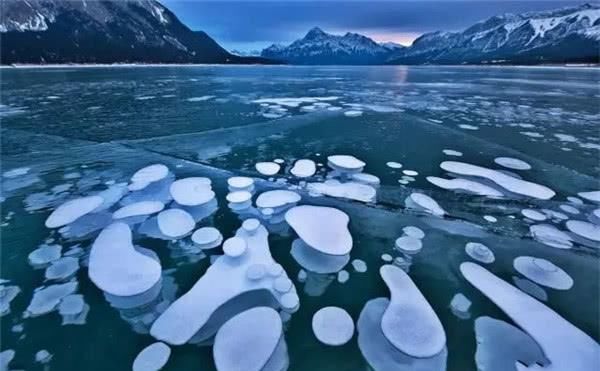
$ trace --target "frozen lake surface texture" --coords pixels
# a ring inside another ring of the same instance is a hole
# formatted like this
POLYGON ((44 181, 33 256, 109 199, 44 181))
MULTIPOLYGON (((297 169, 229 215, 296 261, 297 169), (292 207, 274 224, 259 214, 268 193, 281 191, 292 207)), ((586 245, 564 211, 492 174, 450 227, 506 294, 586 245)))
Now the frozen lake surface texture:
POLYGON ((599 250, 600 246, 600 94, 598 69, 558 67, 399 67, 175 66, 171 67, 23 68, 2 70, 0 108, 2 152, 0 303, 0 369, 49 370, 363 371, 514 370, 588 371, 600 368, 599 250))

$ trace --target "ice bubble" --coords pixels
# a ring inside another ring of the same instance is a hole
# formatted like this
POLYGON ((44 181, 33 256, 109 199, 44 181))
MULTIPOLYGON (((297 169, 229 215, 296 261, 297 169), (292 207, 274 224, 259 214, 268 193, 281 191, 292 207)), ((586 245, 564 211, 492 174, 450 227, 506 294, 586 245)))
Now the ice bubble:
POLYGON ((335 179, 331 179, 321 183, 308 183, 307 186, 308 191, 317 195, 325 195, 337 198, 344 198, 364 202, 371 202, 375 201, 377 190, 370 185, 357 182, 349 182, 343 183, 335 179))
POLYGON ((192 216, 186 211, 179 209, 167 209, 158 214, 157 219, 158 226, 160 230, 165 236, 173 238, 179 238, 184 236, 191 232, 195 226, 195 222, 192 216))
POLYGON ((131 179, 131 183, 128 188, 133 191, 137 191, 141 190, 145 188, 150 184, 158 181, 163 179, 167 177, 169 173, 169 168, 162 164, 154 164, 143 168, 134 173, 131 179))
POLYGON ((409 176, 413 177, 418 175, 418 172, 413 170, 404 170, 401 172, 407 176, 409 176))
POLYGON ((77 258, 71 257, 64 257, 55 261, 46 269, 45 274, 45 278, 48 280, 65 280, 71 277, 78 271, 79 267, 79 262, 77 258))
POLYGON ((520 256, 515 259, 513 263, 514 268, 525 277, 538 284, 559 290, 569 290, 573 285, 573 280, 567 273, 551 262, 545 259, 526 256, 520 256))
POLYGON ((10 313, 10 304, 14 299, 22 290, 17 286, 8 286, 0 285, 0 317, 10 313))
POLYGON ((549 209, 541 209, 541 211, 545 213, 547 217, 558 220, 568 220, 569 218, 566 214, 556 211, 549 209))
POLYGON ((426 180, 435 185, 441 188, 451 190, 459 190, 464 192, 483 196, 492 197, 501 197, 505 195, 496 189, 480 183, 471 180, 459 178, 450 179, 446 179, 438 177, 432 176, 427 176, 426 180))
POLYGON ((441 207, 433 198, 424 194, 415 192, 410 194, 406 199, 405 202, 406 207, 412 209, 421 210, 436 216, 441 216, 445 215, 445 211, 441 207))
POLYGON ((445 149, 442 151, 445 155, 450 156, 455 156, 459 157, 463 155, 463 153, 461 152, 449 149, 445 149))
POLYGON ((523 209, 522 211, 521 209, 521 214, 527 218, 536 221, 543 221, 547 219, 546 215, 536 210, 530 209, 523 209))
POLYGON ((259 195, 256 200, 256 207, 263 209, 267 208, 278 209, 285 208, 297 203, 301 200, 300 195, 295 192, 286 190, 273 190, 264 192, 259 195))
POLYGON ((391 293, 391 301, 384 313, 381 322, 381 328, 385 336, 397 349, 410 356, 422 358, 431 357, 439 353, 444 349, 446 342, 445 332, 439 319, 425 298, 407 274, 401 269, 393 265, 385 265, 380 268, 380 273, 391 293))
POLYGON ((215 337, 213 349, 213 355, 217 370, 222 371, 239 371, 286 370, 288 361, 285 341, 283 337, 283 329, 281 317, 275 310, 267 307, 256 307, 240 313, 228 320, 218 331, 215 337), (283 354, 277 356, 278 351, 283 354))
POLYGON ((591 241, 600 242, 600 226, 584 221, 574 220, 570 220, 566 222, 567 229, 576 235, 584 238, 591 241))
POLYGON ((9 370, 9 366, 15 355, 15 351, 11 349, 8 349, 1 352, 0 353, 0 370, 9 370))
POLYGON ((237 237, 232 237, 228 239, 223 243, 223 250, 226 256, 233 258, 236 258, 244 254, 247 248, 246 242, 243 238, 237 237))
POLYGON ((346 270, 342 270, 337 273, 337 281, 342 284, 348 281, 349 279, 349 274, 346 270))
POLYGON ((344 112, 344 115, 348 117, 357 117, 362 115, 363 113, 362 111, 356 110, 349 110, 344 112))
POLYGON ((125 206, 117 210, 113 214, 113 219, 122 219, 137 216, 141 216, 150 215, 162 211, 164 208, 164 204, 159 201, 140 201, 125 206))
POLYGON ((391 162, 387 162, 386 165, 387 166, 390 168, 394 169, 398 169, 402 168, 403 165, 401 163, 390 161, 391 162))
POLYGON ((38 364, 39 363, 45 364, 50 362, 53 356, 53 355, 46 350, 44 349, 43 349, 35 353, 35 360, 38 364))
POLYGON ((194 243, 198 244, 201 249, 211 249, 218 246, 222 243, 223 238, 219 230, 215 228, 211 227, 204 227, 197 230, 192 234, 191 238, 194 243))
POLYGON ((252 194, 250 192, 246 191, 236 191, 229 193, 226 197, 227 201, 233 204, 243 204, 247 202, 252 198, 252 194))
POLYGON ((265 277, 267 273, 267 269, 265 265, 263 264, 255 264, 250 266, 249 266, 247 270, 246 271, 246 276, 249 280, 256 281, 261 279, 265 277))
POLYGON ((247 232, 252 235, 260 226, 261 225, 259 220, 254 218, 253 218, 245 220, 242 224, 242 228, 247 232))
POLYGON ((477 126, 466 124, 459 124, 458 127, 462 129, 469 130, 477 130, 480 128, 477 126))
POLYGON ((578 195, 583 198, 589 201, 600 203, 600 189, 599 191, 579 192, 578 195))
POLYGON ((89 196, 71 200, 64 203, 54 210, 46 220, 45 225, 49 228, 57 228, 71 223, 83 216, 93 211, 101 205, 104 201, 103 197, 95 196, 89 196))
POLYGON ((521 160, 515 158, 507 157, 499 157, 494 159, 495 163, 506 168, 517 170, 530 170, 531 166, 527 163, 521 160))
POLYGON ((242 259, 232 259, 227 256, 219 256, 188 292, 172 303, 158 318, 153 324, 150 333, 156 338, 171 344, 180 345, 185 343, 201 334, 200 339, 207 339, 211 337, 223 321, 227 320, 230 316, 240 312, 240 308, 247 309, 249 305, 255 305, 259 301, 273 306, 273 301, 278 302, 285 311, 297 311, 299 304, 299 299, 294 287, 284 295, 277 293, 273 287, 273 281, 276 277, 285 276, 282 267, 273 260, 269 250, 267 230, 262 226, 251 235, 241 227, 236 233, 236 237, 245 239, 247 248, 242 259), (259 280, 248 280, 248 268, 257 264, 261 264, 267 267, 267 276, 259 280))
POLYGON ((571 205, 564 204, 559 206, 560 209, 570 214, 576 215, 580 214, 580 211, 576 208, 571 205))
POLYGON ((280 276, 274 280, 273 285, 274 290, 281 294, 284 294, 288 292, 292 289, 293 285, 292 281, 288 278, 283 276, 280 276))
POLYGON ((42 315, 53 311, 59 304, 62 299, 67 296, 73 294, 76 290, 78 285, 77 282, 68 282, 68 283, 52 285, 42 288, 34 292, 32 300, 26 310, 25 315, 33 317, 42 315))
POLYGON ((558 229, 552 225, 546 224, 538 224, 530 226, 530 233, 535 240, 543 244, 556 248, 564 249, 568 249, 572 247, 571 237, 566 233, 558 229))
POLYGON ((495 223, 499 220, 495 217, 490 215, 484 215, 483 218, 487 221, 491 223, 495 223))
POLYGON ((453 314, 462 319, 466 319, 470 318, 470 314, 469 310, 472 304, 470 300, 461 293, 455 294, 450 303, 450 307, 453 314))
POLYGON ((210 201, 215 198, 215 194, 211 188, 211 181, 209 178, 201 177, 190 177, 188 178, 180 179, 173 182, 170 186, 170 192, 173 198, 179 205, 188 206, 196 206, 208 203, 210 201))
POLYGON ((313 315, 312 322, 312 329, 316 337, 321 343, 332 346, 339 346, 347 343, 352 337, 354 333, 354 322, 348 313, 341 308, 331 306, 322 308, 313 315))
POLYGON ((307 273, 304 269, 301 269, 298 273, 297 280, 302 283, 306 281, 307 279, 308 274, 307 273))
POLYGON ((228 178, 227 182, 229 187, 231 191, 249 191, 253 188, 254 182, 255 181, 251 178, 247 177, 235 176, 236 177, 232 177, 228 178))
POLYGON ((537 365, 546 365, 548 362, 538 344, 528 335, 516 327, 503 321, 498 320, 488 317, 480 317, 475 320, 475 332, 477 343, 477 349, 475 355, 475 359, 478 370, 495 371, 516 371, 520 370, 516 363, 522 364, 528 367, 536 367, 537 365))
POLYGON ((104 201, 99 207, 94 210, 95 213, 102 211, 108 210, 126 195, 129 191, 126 183, 119 183, 110 185, 107 189, 97 193, 96 196, 102 197, 104 201))
POLYGON ((600 225, 600 208, 593 210, 589 215, 589 220, 595 224, 598 225, 600 225))
POLYGON ((334 255, 346 255, 352 250, 352 237, 348 230, 349 216, 336 208, 306 205, 294 207, 286 212, 285 219, 303 241, 308 245, 314 249, 325 254, 334 255))
POLYGON ((132 243, 132 234, 129 226, 123 223, 114 223, 103 230, 93 243, 89 258, 89 267, 88 274, 93 283, 103 291, 112 295, 123 297, 138 295, 147 291, 161 280, 161 266, 159 262, 135 249, 132 243))
POLYGON ((497 277, 479 265, 472 263, 461 263, 460 270, 465 278, 502 310, 538 344, 549 361, 549 365, 544 369, 551 370, 588 371, 596 368, 600 349, 597 342, 567 321, 554 311, 538 301, 497 277))
POLYGON ((365 173, 356 173, 351 175, 351 179, 359 183, 362 183, 368 185, 376 186, 380 184, 380 179, 376 176, 371 174, 365 173))
POLYGON ((161 342, 155 342, 142 350, 136 357, 133 363, 132 370, 135 371, 157 371, 163 368, 168 361, 171 353, 170 347, 161 342))
POLYGON ((361 172, 366 164, 362 161, 353 156, 349 155, 334 155, 327 157, 329 166, 336 170, 351 172, 361 172))
POLYGON ((21 167, 19 168, 14 168, 3 173, 3 177, 8 178, 14 178, 27 174, 31 169, 28 167, 21 167))
POLYGON ((292 242, 291 254, 294 259, 304 268, 309 271, 322 274, 333 273, 340 271, 350 260, 350 254, 338 255, 330 255, 316 250, 308 245, 300 239, 297 239, 292 242))
POLYGON ((351 264, 356 272, 363 273, 367 271, 367 266, 366 262, 360 259, 354 259, 351 264))
POLYGON ((467 176, 479 177, 487 179, 493 182, 503 188, 515 194, 546 200, 554 197, 555 192, 549 188, 538 184, 513 177, 502 172, 471 164, 452 161, 445 161, 440 164, 441 168, 451 173, 467 176))
POLYGON ((276 163, 272 162, 259 162, 255 164, 255 166, 256 170, 263 175, 270 176, 274 175, 278 173, 280 169, 280 165, 276 163))
POLYGON ((280 158, 276 158, 278 159, 274 159, 273 162, 280 164, 286 163, 284 162, 286 161, 280 158))
POLYGON ((418 239, 422 239, 425 237, 425 233, 419 228, 414 226, 407 226, 402 229, 404 233, 408 236, 413 237, 418 239))
POLYGON ((309 177, 314 175, 316 171, 316 165, 314 161, 307 159, 301 159, 296 161, 293 167, 290 171, 294 176, 302 178, 305 177, 309 177))
POLYGON ((381 258, 384 262, 391 262, 393 261, 393 257, 389 254, 383 254, 382 253, 381 258))
POLYGON ((422 243, 420 239, 414 237, 408 236, 401 236, 395 240, 395 246, 400 250, 407 253, 414 253, 419 252, 422 248, 422 243))
POLYGON ((478 261, 482 263, 489 264, 495 262, 495 257, 492 251, 488 247, 483 244, 475 242, 470 242, 465 245, 465 250, 468 255, 473 259, 478 261))
POLYGON ((384 312, 389 306, 389 300, 386 298, 377 298, 367 302, 361 312, 357 323, 358 343, 361 352, 373 370, 378 371, 398 370, 399 371, 417 371, 446 370, 446 366, 447 350, 445 349, 441 352, 433 357, 427 358, 418 358, 412 357, 402 352, 393 346, 384 335, 381 328, 381 320, 384 312))
POLYGON ((78 294, 73 294, 67 296, 63 298, 58 307, 59 314, 63 316, 74 316, 80 314, 84 310, 85 304, 84 300, 82 295, 78 294))
POLYGON ((50 263, 60 258, 62 249, 62 246, 58 245, 42 245, 37 249, 33 251, 28 255, 28 259, 29 263, 33 266, 42 266, 50 263))

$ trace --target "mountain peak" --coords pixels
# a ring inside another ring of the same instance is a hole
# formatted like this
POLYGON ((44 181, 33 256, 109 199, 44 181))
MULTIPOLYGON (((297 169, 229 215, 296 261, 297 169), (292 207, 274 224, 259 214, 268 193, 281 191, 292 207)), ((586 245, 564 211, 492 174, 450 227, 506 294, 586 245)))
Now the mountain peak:
POLYGON ((329 35, 328 34, 324 32, 321 28, 317 27, 313 27, 313 28, 309 30, 305 37, 305 39, 313 39, 325 36, 329 35))

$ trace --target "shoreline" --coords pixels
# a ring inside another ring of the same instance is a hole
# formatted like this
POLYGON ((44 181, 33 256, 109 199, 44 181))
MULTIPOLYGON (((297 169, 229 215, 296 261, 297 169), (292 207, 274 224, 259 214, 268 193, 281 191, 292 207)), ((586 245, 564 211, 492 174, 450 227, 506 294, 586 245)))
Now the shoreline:
POLYGON ((303 65, 281 64, 276 65, 264 64, 191 64, 177 63, 171 64, 147 63, 131 63, 99 64, 73 64, 68 63, 64 64, 22 64, 0 65, 0 69, 42 69, 65 68, 131 68, 150 67, 154 68, 159 67, 254 67, 260 66, 265 67, 362 67, 457 67, 490 67, 501 68, 505 67, 514 68, 599 68, 600 64, 581 64, 575 63, 555 64, 521 65, 513 64, 444 64, 434 65, 430 64, 412 65, 392 65, 388 64, 378 65, 303 65))

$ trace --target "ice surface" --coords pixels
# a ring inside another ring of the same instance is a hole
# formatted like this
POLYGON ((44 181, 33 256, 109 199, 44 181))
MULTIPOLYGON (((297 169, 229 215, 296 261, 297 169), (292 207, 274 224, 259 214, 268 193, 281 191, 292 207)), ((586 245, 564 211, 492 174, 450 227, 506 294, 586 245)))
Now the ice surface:
POLYGON ((77 289, 77 282, 68 282, 68 283, 52 285, 42 288, 34 292, 33 297, 25 312, 25 316, 36 317, 53 311, 59 304, 63 298, 74 293, 77 289))
POLYGON ((149 215, 162 211, 164 208, 164 204, 159 201, 140 201, 125 206, 117 210, 113 214, 113 219, 122 219, 136 216, 140 216, 149 215))
POLYGON ((501 197, 505 195, 498 190, 489 186, 471 180, 459 178, 447 179, 442 178, 433 176, 429 176, 425 179, 435 185, 441 188, 451 190, 459 190, 465 192, 483 196, 492 197, 501 197))
POLYGON ((165 236, 173 238, 179 238, 186 235, 192 231, 196 224, 192 216, 187 212, 181 209, 167 209, 158 214, 157 219, 157 223, 160 230, 165 236))
POLYGON ((189 291, 172 303, 153 324, 150 332, 152 336, 167 343, 178 345, 186 343, 197 333, 202 330, 203 337, 211 335, 217 329, 211 323, 211 319, 218 314, 219 308, 235 303, 234 299, 249 295, 253 297, 262 297, 258 294, 268 292, 284 309, 292 311, 297 310, 299 300, 294 288, 284 295, 280 295, 273 288, 273 282, 277 277, 286 276, 281 266, 275 263, 269 251, 268 238, 268 231, 261 225, 256 231, 250 233, 241 228, 237 230, 236 237, 245 239, 247 248, 242 259, 229 257, 225 255, 217 258, 204 274, 189 291), (248 279, 248 268, 260 264, 267 266, 267 275, 263 279, 255 280, 248 279))
POLYGON ((374 202, 376 197, 377 190, 370 185, 357 182, 349 182, 343 183, 335 179, 331 179, 321 183, 307 183, 307 189, 313 194, 318 194, 338 198, 344 198, 364 202, 374 202))
POLYGON ((499 307, 538 344, 550 363, 543 369, 548 370, 590 371, 596 367, 600 354, 600 347, 596 341, 567 321, 553 310, 497 277, 479 265, 472 263, 463 263, 459 268, 466 279, 499 307))
POLYGON ((439 319, 425 298, 407 274, 401 269, 393 265, 385 265, 380 268, 380 273, 391 294, 391 301, 384 313, 381 322, 381 328, 385 336, 396 348, 410 356, 422 358, 433 357, 444 349, 446 342, 445 332, 439 319))
POLYGON ((136 357, 133 363, 132 370, 135 371, 157 371, 163 368, 168 361, 171 353, 170 347, 161 342, 155 342, 142 350, 136 357))
POLYGON ((332 255, 346 255, 352 250, 352 237, 348 230, 349 216, 336 208, 306 205, 294 207, 286 212, 285 219, 303 241, 309 246, 322 253, 332 255))
POLYGON ((567 220, 566 225, 567 229, 578 236, 582 237, 591 241, 600 242, 600 226, 585 221, 575 220, 567 220))
POLYGON ((90 254, 88 275, 95 285, 105 292, 115 296, 124 297, 137 295, 147 291, 160 281, 161 275, 161 264, 148 256, 137 251, 132 244, 132 234, 129 226, 123 223, 114 223, 103 230, 93 243, 90 254))
POLYGON ((429 196, 422 193, 415 192, 412 193, 406 198, 405 203, 407 208, 414 209, 426 212, 436 216, 441 216, 445 215, 445 211, 434 199, 429 196))
MULTIPOLYGON (((257 307, 238 314, 226 322, 218 331, 215 338, 213 353, 217 371, 251 371, 272 370, 267 366, 281 342, 286 342, 283 338, 283 328, 281 318, 276 311, 268 307, 257 307)), ((287 355, 285 360, 286 366, 282 368, 273 368, 273 370, 287 369, 287 355)))
POLYGON ((452 161, 445 161, 440 164, 441 168, 451 173, 467 176, 479 177, 487 179, 495 183, 501 187, 513 193, 529 197, 546 200, 554 197, 555 192, 549 188, 542 185, 512 177, 502 172, 471 164, 452 161))
POLYGON ((348 342, 352 337, 354 333, 354 323, 350 315, 344 310, 342 308, 330 306, 319 309, 313 316, 312 321, 312 329, 314 334, 321 343, 332 346, 339 346, 348 342))
POLYGON ((475 242, 468 242, 465 246, 465 250, 468 255, 472 258, 482 263, 489 264, 495 262, 495 257, 492 251, 488 247, 483 244, 475 242))
POLYGON ((83 216, 93 211, 101 205, 104 201, 103 197, 95 196, 89 196, 71 200, 64 203, 54 210, 46 220, 45 225, 49 228, 57 228, 71 223, 83 216))
POLYGON ((569 290, 573 285, 573 280, 566 272, 551 262, 545 259, 526 256, 520 256, 515 259, 513 263, 514 269, 535 283, 548 287, 560 290, 569 290))
POLYGON ((506 168, 517 170, 529 170, 531 169, 531 165, 530 165, 524 161, 515 158, 507 157, 499 157, 494 159, 495 163, 506 168))
POLYGON ((314 161, 307 159, 300 159, 295 162, 293 167, 290 171, 294 176, 302 178, 305 177, 309 177, 314 175, 316 171, 316 165, 314 161))
POLYGON ((270 176, 274 175, 278 173, 280 169, 280 165, 276 163, 272 162, 259 162, 255 164, 255 167, 258 172, 263 175, 270 176))
POLYGON ((173 182, 170 187, 170 192, 173 198, 179 205, 188 206, 198 206, 207 203, 215 198, 215 194, 212 190, 211 185, 211 181, 209 178, 199 177, 190 177, 188 178, 180 179, 173 182))

